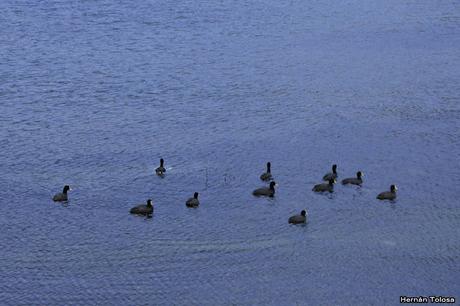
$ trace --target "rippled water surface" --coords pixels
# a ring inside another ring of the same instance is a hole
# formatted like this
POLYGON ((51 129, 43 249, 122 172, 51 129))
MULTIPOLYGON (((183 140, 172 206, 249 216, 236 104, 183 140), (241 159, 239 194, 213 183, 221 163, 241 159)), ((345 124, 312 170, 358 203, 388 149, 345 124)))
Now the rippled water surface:
POLYGON ((215 305, 221 304, 326 305, 399 304, 399 295, 452 295, 460 299, 460 168, 460 1, 347 1, 153 1, 30 1, 4 0, 0 2, 0 246, 0 303, 10 305, 180 304, 215 305), (337 186, 334 195, 313 194, 311 189, 334 162, 338 164, 339 178, 353 176, 358 169, 365 172, 363 188, 337 186), (251 190, 264 185, 258 178, 268 160, 278 185, 275 199, 253 198, 251 190), (156 209, 153 219, 130 216, 130 207, 152 197, 156 209), (378 202, 374 197, 393 183, 400 187, 396 203, 378 202), (286 219, 305 207, 310 214, 307 226, 289 226, 286 219), (73 188, 67 206, 54 203, 50 198, 67 183, 73 188), (152 173, 160 157, 166 158, 167 176, 162 180, 152 173), (183 202, 196 191, 200 192, 200 208, 187 210, 183 202))

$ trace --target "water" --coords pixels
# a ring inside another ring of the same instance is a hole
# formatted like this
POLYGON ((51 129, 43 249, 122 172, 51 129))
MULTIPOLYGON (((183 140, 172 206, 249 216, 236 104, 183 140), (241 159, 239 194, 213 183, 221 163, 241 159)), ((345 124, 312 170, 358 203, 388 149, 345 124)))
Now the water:
POLYGON ((460 298, 460 211, 458 207, 460 138, 460 3, 456 1, 288 1, 115 1, 23 1, 5 0, 0 3, 0 195, 1 203, 0 302, 9 305, 184 304, 214 305, 218 304, 329 305, 399 304, 399 295, 448 295, 460 298), (333 163, 338 163, 339 178, 351 176, 359 169, 365 173, 363 188, 337 186, 334 195, 314 195, 311 190, 333 163), (257 179, 269 160, 278 186, 275 199, 255 199, 250 192, 264 184, 257 179), (151 220, 128 215, 130 207, 153 198, 156 213, 151 220), (399 187, 397 203, 379 202, 374 197, 394 183, 399 187), (55 204, 49 199, 67 183, 73 188, 68 205, 55 204), (305 208, 310 212, 308 226, 288 226, 287 218, 305 208), (201 206, 197 210, 185 209, 185 200, 200 191, 201 206), (161 156, 166 159, 167 175, 163 180, 153 174, 161 156))

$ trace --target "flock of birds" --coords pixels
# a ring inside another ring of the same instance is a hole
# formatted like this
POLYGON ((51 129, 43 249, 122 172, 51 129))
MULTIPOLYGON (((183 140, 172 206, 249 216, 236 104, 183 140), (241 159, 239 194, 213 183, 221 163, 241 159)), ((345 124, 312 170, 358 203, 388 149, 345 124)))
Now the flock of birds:
MULTIPOLYGON (((267 162, 266 167, 266 171, 260 175, 260 179, 266 182, 270 182, 268 187, 264 187, 253 190, 253 196, 261 196, 274 197, 276 184, 271 173, 271 163, 267 162)), ((337 165, 332 165, 332 172, 328 173, 323 176, 323 180, 327 183, 321 183, 314 186, 312 191, 320 193, 323 192, 327 192, 332 193, 334 190, 334 185, 338 177, 337 170, 337 165)), ((130 209, 130 214, 142 215, 151 218, 154 210, 151 198, 145 204, 138 205, 130 209)), ((354 177, 346 178, 342 180, 342 185, 356 185, 361 186, 363 182, 363 173, 359 170, 354 177)), ((390 190, 378 194, 376 198, 380 200, 395 200, 397 188, 395 185, 391 185, 390 190)), ((299 215, 294 215, 289 218, 288 223, 293 224, 302 224, 307 222, 307 214, 306 210, 302 210, 299 215)), ((61 193, 54 194, 53 201, 59 202, 68 201, 68 192, 70 188, 67 184, 61 193)), ((198 197, 198 192, 195 192, 193 197, 189 198, 185 203, 188 208, 197 208, 200 203, 198 197)), ((156 174, 161 177, 165 177, 166 170, 163 158, 160 158, 160 166, 155 169, 156 174)))

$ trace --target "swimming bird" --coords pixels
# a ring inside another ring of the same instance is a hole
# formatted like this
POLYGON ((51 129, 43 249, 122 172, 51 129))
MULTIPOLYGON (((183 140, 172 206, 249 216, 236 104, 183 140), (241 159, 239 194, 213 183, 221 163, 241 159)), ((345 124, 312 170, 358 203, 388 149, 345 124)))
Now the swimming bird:
POLYGON ((147 215, 147 216, 152 214, 154 209, 152 204, 152 200, 150 199, 148 199, 146 204, 144 204, 138 205, 132 208, 131 207, 130 213, 132 214, 143 215, 147 215))
POLYGON ((194 197, 190 198, 186 201, 186 206, 190 208, 197 208, 199 205, 200 204, 198 198, 198 192, 195 192, 194 195, 194 197))
POLYGON ((265 187, 259 188, 253 191, 253 195, 256 196, 266 196, 273 197, 275 193, 275 187, 276 183, 273 181, 271 181, 269 187, 265 187))
POLYGON ((317 192, 325 192, 327 191, 331 193, 333 192, 333 188, 335 181, 336 183, 335 179, 329 179, 328 183, 324 183, 318 184, 313 187, 312 191, 317 192))
POLYGON ((332 166, 332 172, 328 173, 327 174, 323 176, 323 180, 325 181, 329 181, 331 179, 336 179, 338 175, 337 172, 337 165, 335 164, 333 165, 332 166))
POLYGON ((349 184, 357 185, 361 185, 363 182, 362 178, 363 174, 361 171, 358 171, 355 178, 347 178, 342 180, 342 184, 344 185, 349 184))
POLYGON ((390 191, 383 192, 377 195, 377 199, 382 200, 392 200, 396 199, 396 191, 398 190, 396 186, 391 184, 390 191))
POLYGON ((66 201, 68 200, 68 196, 67 193, 70 189, 71 188, 67 185, 65 185, 63 189, 62 193, 58 193, 53 196, 53 201, 66 201))
POLYGON ((166 169, 164 167, 164 161, 162 157, 160 160, 160 165, 159 167, 155 169, 156 174, 160 176, 163 176, 166 171, 166 169))
POLYGON ((260 175, 260 179, 263 181, 268 181, 272 179, 271 168, 271 163, 269 162, 267 162, 266 167, 267 167, 267 171, 260 175))
POLYGON ((295 215, 290 217, 288 221, 289 224, 299 224, 306 223, 307 219, 307 214, 306 210, 302 210, 300 214, 301 215, 295 215))

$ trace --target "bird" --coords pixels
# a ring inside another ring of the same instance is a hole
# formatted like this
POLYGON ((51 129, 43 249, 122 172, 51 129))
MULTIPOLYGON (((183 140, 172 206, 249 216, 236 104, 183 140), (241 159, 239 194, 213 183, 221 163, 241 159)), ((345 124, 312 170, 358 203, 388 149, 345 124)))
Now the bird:
POLYGON ((396 199, 396 191, 399 189, 395 186, 397 185, 391 185, 390 190, 390 191, 383 192, 379 194, 378 194, 376 198, 380 200, 392 200, 396 199))
POLYGON ((53 196, 53 201, 60 202, 69 200, 68 199, 68 194, 67 194, 70 189, 71 188, 67 185, 65 185, 63 189, 62 193, 58 193, 53 196))
POLYGON ((272 179, 271 168, 271 163, 269 162, 267 162, 266 167, 267 167, 267 171, 265 172, 260 175, 260 179, 263 181, 268 181, 272 179))
POLYGON ((131 214, 144 215, 148 216, 152 214, 154 209, 152 204, 152 200, 150 199, 148 199, 146 204, 144 204, 138 205, 132 208, 131 208, 130 212, 131 214))
POLYGON ((363 174, 361 171, 358 171, 355 178, 347 178, 342 180, 342 184, 344 185, 349 184, 357 185, 361 185, 363 182, 362 178, 363 174))
POLYGON ((256 189, 253 191, 253 195, 256 196, 266 196, 273 197, 275 193, 275 187, 276 183, 273 181, 271 181, 269 187, 264 187, 256 189))
POLYGON ((194 195, 194 197, 190 198, 186 201, 186 206, 190 208, 196 208, 198 207, 200 203, 198 199, 199 192, 195 192, 194 195))
POLYGON ((329 179, 328 183, 324 183, 318 184, 313 187, 312 191, 317 192, 325 192, 327 191, 331 193, 333 192, 333 188, 335 181, 336 183, 335 179, 329 179))
POLYGON ((335 164, 333 165, 332 166, 332 172, 328 173, 327 174, 323 176, 323 180, 325 181, 329 181, 331 179, 336 179, 338 177, 337 170, 337 165, 335 164))
POLYGON ((156 174, 160 176, 163 176, 166 171, 166 169, 164 167, 164 160, 162 157, 160 160, 160 166, 155 169, 156 174))
POLYGON ((300 214, 301 215, 295 215, 290 217, 288 221, 289 224, 299 224, 306 223, 307 219, 307 214, 306 210, 302 210, 300 214))

